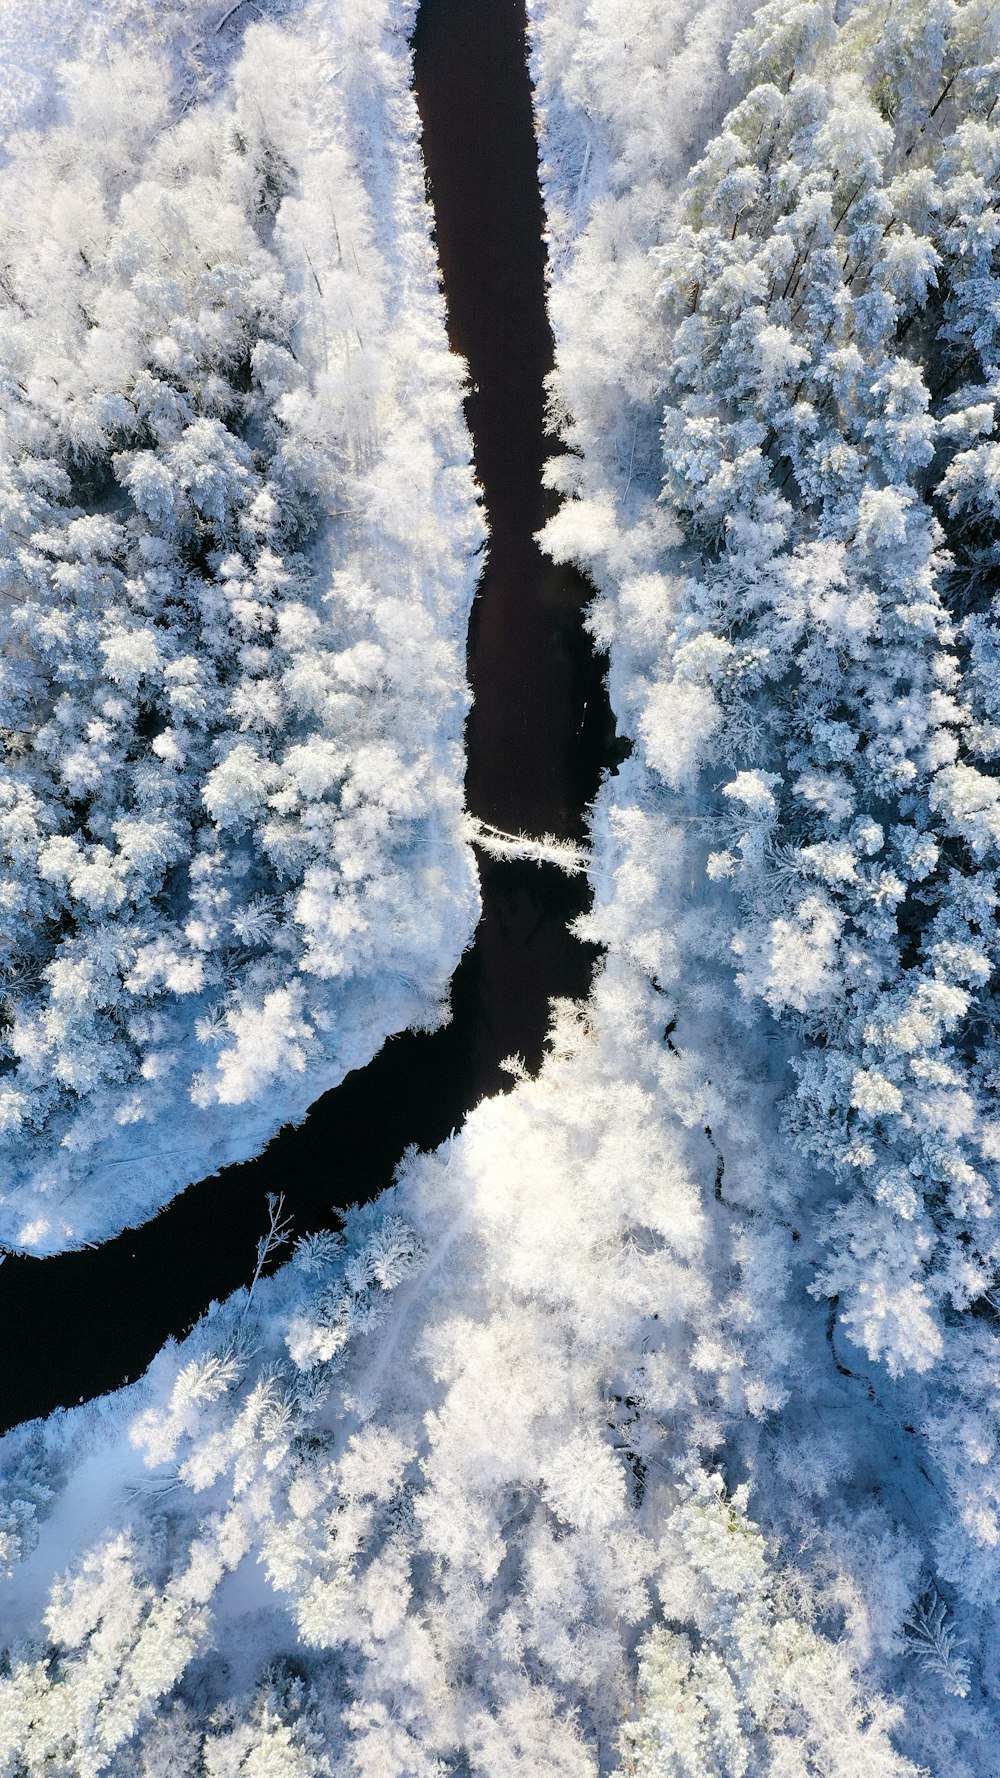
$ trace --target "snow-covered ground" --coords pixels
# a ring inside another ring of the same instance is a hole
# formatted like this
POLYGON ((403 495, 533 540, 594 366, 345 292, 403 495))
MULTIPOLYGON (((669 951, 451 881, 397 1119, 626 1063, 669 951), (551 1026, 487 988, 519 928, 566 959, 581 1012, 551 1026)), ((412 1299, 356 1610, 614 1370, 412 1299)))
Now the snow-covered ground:
POLYGON ((41 1254, 103 1238, 150 1215, 189 1181, 251 1154, 397 1030, 441 1019, 451 976, 478 918, 478 889, 462 804, 465 632, 484 534, 461 405, 463 366, 448 352, 409 84, 409 5, 338 6, 330 0, 255 21, 256 8, 85 9, 3 15, 27 83, 7 91, 8 116, 31 129, 8 135, 0 191, 6 233, 0 321, 4 683, 0 929, 7 999, 0 1241, 41 1254), (32 82, 50 96, 40 120, 32 82))

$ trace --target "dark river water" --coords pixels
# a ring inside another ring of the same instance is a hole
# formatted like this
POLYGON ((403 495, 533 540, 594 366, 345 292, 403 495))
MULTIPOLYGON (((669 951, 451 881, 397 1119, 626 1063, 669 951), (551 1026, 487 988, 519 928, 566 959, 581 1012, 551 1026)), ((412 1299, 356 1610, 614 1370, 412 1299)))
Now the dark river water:
MULTIPOLYGON (((572 570, 553 568, 531 539, 551 508, 540 486, 540 465, 554 443, 544 433, 542 384, 553 358, 544 300, 545 251, 525 47, 524 0, 422 0, 414 42, 416 84, 452 344, 469 362, 473 388, 466 407, 491 528, 490 552, 472 616, 468 665, 475 702, 468 726, 467 797, 472 812, 506 828, 578 838, 602 769, 615 758, 614 729, 603 685, 604 664, 591 651, 580 620, 590 589, 572 570)), ((193 1185, 151 1222, 96 1249, 40 1260, 9 1256, 0 1267, 0 1428, 91 1397, 139 1375, 168 1336, 182 1334, 211 1302, 250 1280, 268 1190, 283 1191, 296 1235, 328 1225, 332 1208, 370 1197, 388 1184, 406 1147, 440 1144, 481 1098, 510 1088, 499 1062, 516 1051, 534 1070, 541 1058, 550 997, 587 993, 595 954, 570 937, 565 924, 587 905, 587 883, 547 867, 481 858, 484 917, 453 981, 451 1024, 435 1034, 391 1038, 375 1060, 318 1101, 301 1127, 285 1129, 258 1159, 193 1185)))

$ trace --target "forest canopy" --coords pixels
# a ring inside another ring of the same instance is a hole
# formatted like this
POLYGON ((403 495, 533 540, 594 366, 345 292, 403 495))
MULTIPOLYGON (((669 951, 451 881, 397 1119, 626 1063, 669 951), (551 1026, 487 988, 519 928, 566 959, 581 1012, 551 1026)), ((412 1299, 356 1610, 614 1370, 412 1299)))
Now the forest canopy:
POLYGON ((139 51, 64 67, 60 119, 12 140, 0 183, 5 228, 0 287, 0 717, 0 945, 4 987, 0 1108, 6 1240, 45 1250, 148 1216, 176 1187, 255 1147, 396 1028, 437 1021, 448 980, 473 925, 478 901, 462 823, 463 636, 481 532, 459 404, 462 368, 447 354, 414 157, 413 115, 393 124, 403 231, 387 237, 347 127, 361 108, 378 128, 376 20, 359 44, 342 25, 340 69, 305 36, 271 26, 254 30, 218 96, 186 106, 173 90, 170 61, 139 51), (155 1183, 140 1158, 151 1148, 173 1155, 155 1183), (251 1124, 237 1135, 231 1108, 248 1107, 251 1124))
MULTIPOLYGON (((530 38, 556 352, 548 405, 561 445, 545 476, 563 498, 542 543, 592 576, 591 634, 608 653, 610 700, 631 750, 603 783, 590 817, 592 905, 576 926, 603 954, 586 1002, 556 1002, 538 1076, 511 1057, 512 1090, 482 1103, 434 1154, 407 1153, 388 1192, 292 1247, 288 1262, 213 1309, 125 1392, 11 1432, 0 1445, 0 1531, 7 1652, 0 1676, 0 1776, 222 1778, 996 1778, 1000 1680, 995 1061, 1000 723, 997 700, 1000 12, 985 0, 868 0, 864 2, 531 0, 530 38)), ((256 221, 268 352, 223 403, 163 434, 114 434, 106 496, 73 556, 38 547, 43 587, 59 566, 137 579, 150 536, 197 581, 198 612, 256 609, 272 654, 309 648, 376 722, 389 672, 352 579, 331 577, 337 649, 322 655, 313 503, 331 466, 298 371, 298 335, 281 332, 284 197, 269 224, 256 221), (290 435, 313 440, 291 502, 251 546, 241 520, 281 474, 290 435), (225 495, 201 508, 207 438, 218 442, 225 495), (184 539, 234 530, 199 563, 184 539)), ((250 700, 189 731, 219 894, 276 868, 266 835, 301 805, 263 812, 245 750, 343 839, 346 732, 263 717, 254 647, 206 616, 202 659, 250 700)), ((137 606, 124 631, 60 645, 127 709, 160 709, 160 666, 128 642, 146 623, 137 606)), ((314 865, 305 854, 250 968, 284 970, 289 923, 304 995, 320 980, 300 915, 314 865)), ((38 493, 60 549, 79 518, 57 482, 38 493)), ((464 458, 454 468, 470 546, 478 536, 464 458)), ((393 79, 409 76, 402 36, 387 35, 393 79)), ((280 70, 279 36, 250 34, 280 70)), ((286 286, 312 302, 309 264, 286 286)), ((29 698, 41 668, 17 656, 29 698)), ((164 1006, 190 1002, 163 974, 164 1006)), ((172 592, 152 633, 170 635, 172 592)))

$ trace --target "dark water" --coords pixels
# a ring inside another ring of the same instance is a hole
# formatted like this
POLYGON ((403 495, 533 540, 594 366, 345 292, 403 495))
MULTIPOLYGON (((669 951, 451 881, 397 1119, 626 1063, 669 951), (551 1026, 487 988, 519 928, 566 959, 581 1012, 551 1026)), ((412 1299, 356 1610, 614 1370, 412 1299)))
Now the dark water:
MULTIPOLYGON (((475 389, 466 405, 491 525, 491 544, 469 635, 469 671, 476 701, 468 726, 467 798, 473 812, 504 827, 576 837, 615 742, 599 662, 589 648, 579 618, 589 590, 576 574, 545 562, 531 538, 549 511, 538 474, 551 443, 543 434, 542 384, 553 358, 544 302, 545 260, 521 0, 422 0, 414 42, 416 85, 453 344, 468 360, 475 389)), ((481 1098, 510 1087, 498 1063, 515 1051, 534 1069, 540 1062, 550 997, 586 993, 595 954, 569 937, 565 925, 586 905, 586 884, 546 867, 481 859, 484 917, 452 985, 453 1022, 437 1034, 392 1038, 373 1062, 316 1103, 303 1125, 283 1131, 260 1157, 192 1186, 153 1221, 97 1249, 41 1260, 8 1257, 0 1269, 0 1427, 106 1391, 141 1372, 169 1334, 182 1334, 210 1303, 250 1279, 268 1190, 281 1190, 298 1235, 328 1224, 331 1209, 372 1196, 389 1183, 405 1148, 437 1146, 481 1098)))

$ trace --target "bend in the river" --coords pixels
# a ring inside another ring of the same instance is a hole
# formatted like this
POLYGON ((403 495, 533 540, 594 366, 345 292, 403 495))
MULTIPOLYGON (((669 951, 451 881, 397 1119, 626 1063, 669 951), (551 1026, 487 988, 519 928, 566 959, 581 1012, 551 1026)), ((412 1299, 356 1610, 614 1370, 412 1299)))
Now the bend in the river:
MULTIPOLYGON (((416 86, 453 346, 468 360, 473 387, 466 407, 491 526, 490 549, 469 632, 469 671, 476 701, 468 725, 467 796, 473 813, 509 829, 576 836, 615 744, 600 662, 590 650, 580 619, 590 591, 578 575, 543 559, 532 538, 549 510, 539 477, 544 456, 543 382, 553 360, 545 305, 543 223, 525 46, 524 0, 422 0, 414 41, 416 86)), ((297 1235, 329 1224, 331 1209, 370 1197, 388 1184, 406 1147, 438 1145, 478 1101, 511 1085, 498 1063, 516 1052, 534 1069, 540 1061, 551 996, 587 993, 595 954, 568 934, 567 924, 586 904, 587 883, 535 864, 499 863, 480 857, 484 917, 453 982, 453 1022, 438 1032, 392 1038, 375 1059, 317 1102, 301 1127, 285 1129, 258 1159, 193 1185, 153 1221, 96 1249, 41 1260, 8 1257, 0 1270, 0 1421, 3 1427, 114 1388, 142 1371, 169 1334, 181 1335, 207 1307, 250 1278, 267 1190, 282 1190, 297 1235)))

